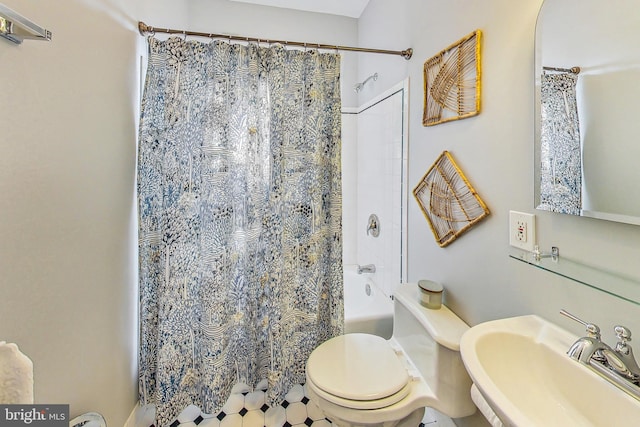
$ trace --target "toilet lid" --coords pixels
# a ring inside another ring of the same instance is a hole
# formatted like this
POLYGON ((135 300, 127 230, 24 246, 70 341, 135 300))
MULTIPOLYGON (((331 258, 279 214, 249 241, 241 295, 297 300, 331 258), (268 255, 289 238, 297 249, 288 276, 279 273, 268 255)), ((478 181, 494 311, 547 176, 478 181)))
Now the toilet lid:
MULTIPOLYGON (((314 350, 307 361, 307 375, 316 387, 325 392, 343 399, 358 401, 368 401, 385 399, 407 388, 409 377, 407 370, 399 358, 386 340, 378 336, 366 334, 347 334, 330 339, 314 350)), ((407 393, 402 393, 398 398, 403 398, 407 393)))

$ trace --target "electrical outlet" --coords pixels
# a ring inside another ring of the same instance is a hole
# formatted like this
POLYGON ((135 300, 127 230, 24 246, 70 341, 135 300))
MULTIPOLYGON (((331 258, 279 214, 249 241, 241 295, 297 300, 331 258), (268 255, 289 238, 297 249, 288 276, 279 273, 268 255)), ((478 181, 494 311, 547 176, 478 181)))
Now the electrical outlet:
POLYGON ((536 243, 535 226, 535 215, 531 214, 514 211, 509 211, 509 241, 510 245, 524 250, 532 252, 536 243))
POLYGON ((519 242, 526 243, 527 241, 527 221, 517 220, 516 223, 516 240, 519 242))

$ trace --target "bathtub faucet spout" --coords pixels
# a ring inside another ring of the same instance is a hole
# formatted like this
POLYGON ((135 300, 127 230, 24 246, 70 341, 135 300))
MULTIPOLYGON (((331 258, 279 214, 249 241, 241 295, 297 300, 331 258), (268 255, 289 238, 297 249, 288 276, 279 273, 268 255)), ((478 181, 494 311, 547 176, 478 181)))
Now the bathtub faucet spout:
POLYGON ((370 264, 362 266, 358 265, 357 266, 357 274, 370 273, 374 273, 376 272, 376 268, 374 264, 370 264))

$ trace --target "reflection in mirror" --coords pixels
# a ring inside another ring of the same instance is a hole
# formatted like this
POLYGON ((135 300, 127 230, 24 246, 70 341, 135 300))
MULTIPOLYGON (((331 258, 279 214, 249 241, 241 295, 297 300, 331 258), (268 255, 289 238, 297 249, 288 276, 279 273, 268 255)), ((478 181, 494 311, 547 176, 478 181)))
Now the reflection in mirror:
POLYGON ((535 154, 536 208, 549 211, 586 216, 640 225, 640 133, 640 52, 635 35, 640 32, 640 0, 612 0, 605 2, 594 0, 545 0, 540 12, 536 28, 536 149, 535 154))
POLYGON ((555 212, 579 215, 582 207, 582 177, 581 150, 578 111, 576 95, 576 89, 578 74, 565 69, 553 67, 543 67, 543 74, 541 80, 541 118, 540 147, 541 151, 540 176, 540 202, 537 208, 555 212))

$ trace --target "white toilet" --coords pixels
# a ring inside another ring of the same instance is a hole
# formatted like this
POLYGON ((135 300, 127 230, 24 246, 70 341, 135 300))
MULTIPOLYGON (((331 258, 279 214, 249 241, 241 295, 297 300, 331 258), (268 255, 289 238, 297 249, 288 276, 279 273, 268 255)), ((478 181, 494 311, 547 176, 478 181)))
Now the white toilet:
POLYGON ((313 351, 307 363, 306 370, 307 389, 309 396, 332 422, 339 427, 373 426, 388 427, 400 426, 417 427, 422 420, 425 407, 431 407, 452 418, 457 418, 472 415, 476 409, 470 395, 471 381, 464 367, 459 350, 460 337, 469 327, 449 309, 443 305, 440 309, 428 309, 420 304, 420 296, 417 284, 405 284, 397 288, 394 300, 394 318, 393 337, 388 341, 378 336, 367 334, 347 334, 328 340, 313 351))

